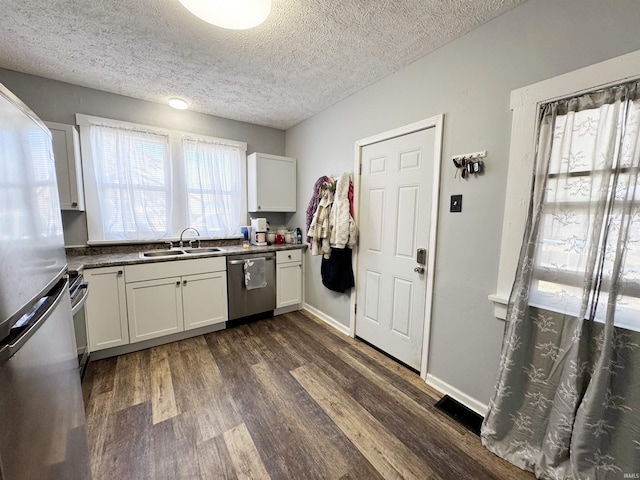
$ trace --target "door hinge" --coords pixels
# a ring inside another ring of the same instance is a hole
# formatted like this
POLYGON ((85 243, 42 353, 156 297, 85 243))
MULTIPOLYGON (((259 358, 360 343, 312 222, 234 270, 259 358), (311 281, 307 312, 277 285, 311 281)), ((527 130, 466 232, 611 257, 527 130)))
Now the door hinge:
POLYGON ((354 309, 354 313, 357 314, 357 304, 355 304, 354 309))
POLYGON ((362 163, 360 163, 359 166, 359 175, 362 175, 362 163))

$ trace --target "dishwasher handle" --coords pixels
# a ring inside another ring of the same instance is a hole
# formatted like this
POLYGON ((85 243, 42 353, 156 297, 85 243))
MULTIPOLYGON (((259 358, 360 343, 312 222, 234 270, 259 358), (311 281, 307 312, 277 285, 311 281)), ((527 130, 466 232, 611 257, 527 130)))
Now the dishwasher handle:
POLYGON ((265 258, 265 261, 271 261, 275 260, 275 257, 271 256, 273 257, 258 257, 250 258, 239 260, 228 260, 227 264, 230 265, 237 265, 244 264, 246 260, 250 260, 256 258, 265 258))

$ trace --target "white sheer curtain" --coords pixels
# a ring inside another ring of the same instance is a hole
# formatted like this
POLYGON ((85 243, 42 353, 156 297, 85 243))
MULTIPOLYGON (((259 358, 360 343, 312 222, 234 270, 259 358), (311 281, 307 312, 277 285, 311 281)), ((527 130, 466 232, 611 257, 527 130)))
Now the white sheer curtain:
POLYGON ((606 322, 608 298, 615 293, 616 308, 615 325, 640 331, 640 289, 637 284, 640 277, 640 211, 636 203, 640 198, 640 191, 637 187, 637 157, 640 147, 640 137, 637 132, 640 116, 640 101, 614 101, 599 106, 600 97, 593 95, 588 99, 597 105, 588 104, 581 110, 570 102, 560 103, 553 127, 543 122, 541 129, 554 128, 545 189, 539 224, 539 246, 533 259, 534 272, 528 304, 583 318, 591 316, 594 321, 606 322), (600 272, 598 278, 598 295, 591 294, 586 303, 584 297, 585 282, 591 282, 598 268, 600 272), (618 254, 615 247, 621 233, 630 236, 625 242, 624 255, 618 254), (616 286, 614 279, 620 270, 621 275, 616 286))
POLYGON ((187 189, 187 208, 188 224, 198 229, 202 235, 218 237, 236 234, 241 223, 242 206, 239 200, 242 196, 242 163, 241 152, 238 147, 184 137, 183 142, 183 148, 187 189))
POLYGON ((638 477, 640 466, 640 82, 631 82, 544 105, 541 109, 536 157, 537 171, 525 235, 507 313, 507 324, 498 380, 482 430, 482 443, 496 454, 525 469, 534 471, 538 478, 606 480, 638 477))
POLYGON ((126 129, 92 125, 90 131, 92 158, 99 208, 99 212, 90 212, 100 217, 101 237, 89 240, 153 240, 166 237, 172 233, 172 187, 170 153, 168 136, 126 129))

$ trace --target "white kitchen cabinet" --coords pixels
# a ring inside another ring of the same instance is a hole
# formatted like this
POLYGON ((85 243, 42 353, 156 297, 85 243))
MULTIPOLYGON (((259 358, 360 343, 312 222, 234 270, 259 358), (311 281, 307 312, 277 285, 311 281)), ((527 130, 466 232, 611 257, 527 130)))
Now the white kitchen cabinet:
POLYGON ((52 122, 44 122, 51 132, 57 179, 60 204, 61 210, 66 210, 85 211, 79 136, 76 126, 52 122))
POLYGON ((133 343, 179 332, 184 331, 181 277, 170 277, 161 279, 128 283, 126 285, 127 308, 128 314, 130 341, 133 343))
POLYGON ((133 343, 227 321, 227 307, 226 262, 224 257, 208 258, 126 266, 127 279, 126 291, 130 338, 133 343))
POLYGON ((228 320, 227 295, 227 282, 226 271, 220 272, 186 276, 182 277, 182 292, 184 323, 184 329, 188 330, 224 322, 228 320))
POLYGON ((247 176, 248 188, 248 211, 253 212, 296 212, 296 159, 287 157, 260 153, 254 153, 248 156, 247 176))
POLYGON ((301 250, 286 250, 276 252, 276 308, 288 307, 302 303, 302 261, 301 250))
POLYGON ((86 303, 86 318, 88 329, 89 348, 91 352, 113 347, 129 344, 129 332, 128 327, 124 271, 123 267, 104 267, 106 268, 86 269, 83 273, 84 279, 89 285, 89 293, 86 303))

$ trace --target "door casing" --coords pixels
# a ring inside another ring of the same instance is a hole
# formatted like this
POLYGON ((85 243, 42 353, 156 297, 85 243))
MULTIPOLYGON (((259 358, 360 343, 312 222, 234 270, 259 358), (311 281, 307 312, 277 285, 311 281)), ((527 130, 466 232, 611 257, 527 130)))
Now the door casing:
MULTIPOLYGON (((428 368, 430 329, 431 329, 433 292, 435 273, 435 262, 440 186, 440 171, 442 148, 442 139, 444 115, 442 114, 355 141, 354 168, 354 209, 355 219, 357 226, 360 213, 360 171, 362 159, 362 148, 368 145, 430 128, 435 128, 434 149, 433 156, 434 160, 433 171, 433 178, 431 222, 428 246, 428 256, 426 278, 427 283, 426 288, 425 322, 423 336, 423 343, 420 376, 426 380, 428 368)), ((350 336, 355 338, 355 330, 357 297, 358 247, 353 248, 353 258, 352 262, 356 285, 351 296, 350 313, 350 336)))

